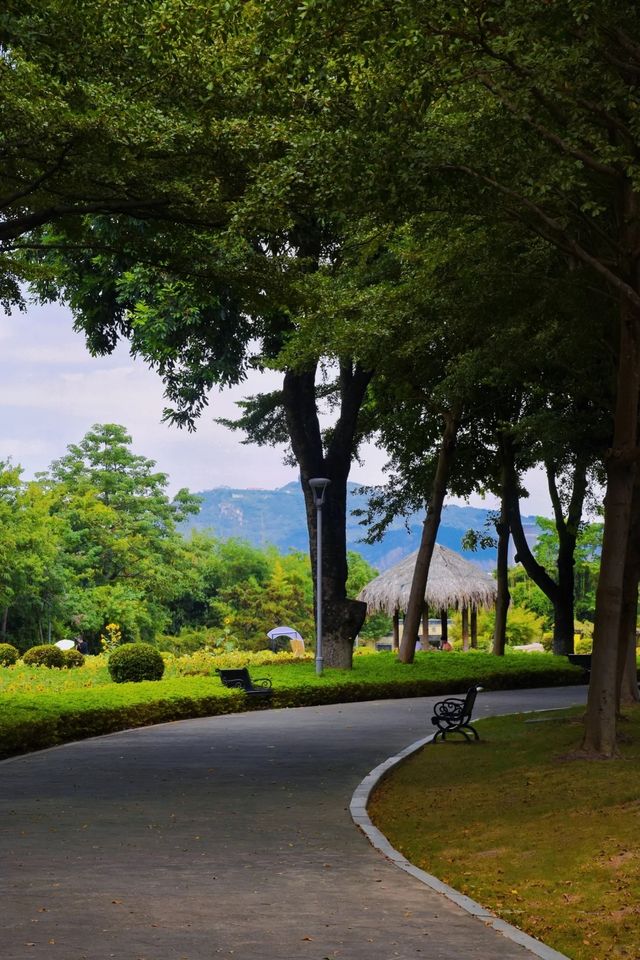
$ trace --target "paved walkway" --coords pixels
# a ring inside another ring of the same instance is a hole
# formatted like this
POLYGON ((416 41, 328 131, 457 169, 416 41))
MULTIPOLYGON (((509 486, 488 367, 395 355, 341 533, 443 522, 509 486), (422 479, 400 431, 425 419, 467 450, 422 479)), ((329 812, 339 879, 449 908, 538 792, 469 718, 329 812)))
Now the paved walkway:
MULTIPOLYGON (((424 735, 432 697, 253 713, 180 722, 120 733, 0 763, 0 853, 2 868, 0 951, 1 960, 108 960, 214 960, 218 957, 257 960, 531 960, 531 955, 382 859, 355 827, 347 811, 352 791, 373 766, 424 735)), ((478 699, 478 715, 555 707, 583 701, 586 687, 568 689, 486 693, 478 699)))

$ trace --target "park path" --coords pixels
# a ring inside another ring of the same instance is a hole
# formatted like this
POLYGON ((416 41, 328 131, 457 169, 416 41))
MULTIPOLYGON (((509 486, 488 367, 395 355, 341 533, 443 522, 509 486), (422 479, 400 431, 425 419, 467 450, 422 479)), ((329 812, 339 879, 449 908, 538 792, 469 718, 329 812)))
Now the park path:
MULTIPOLYGON (((374 766, 427 733, 432 697, 257 712, 179 722, 119 733, 9 760, 0 765, 0 862, 2 866, 0 950, 1 960, 214 960, 218 957, 257 960, 531 960, 532 955, 393 866, 374 850, 354 825, 347 809, 355 787, 374 766)), ((550 708, 584 701, 585 687, 480 694, 476 716, 550 708)))

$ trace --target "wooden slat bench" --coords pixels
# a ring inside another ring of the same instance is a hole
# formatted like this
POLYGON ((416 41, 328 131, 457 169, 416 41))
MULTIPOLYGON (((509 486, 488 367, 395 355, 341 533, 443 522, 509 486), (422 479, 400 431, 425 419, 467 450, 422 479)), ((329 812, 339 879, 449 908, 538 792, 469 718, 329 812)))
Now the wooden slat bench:
POLYGON ((222 683, 225 687, 239 689, 249 696, 264 697, 269 697, 273 694, 272 687, 272 682, 270 678, 258 678, 252 679, 247 668, 239 668, 237 669, 217 669, 216 672, 220 678, 222 683))
POLYGON ((483 688, 479 686, 472 686, 467 692, 465 698, 450 698, 437 702, 434 706, 434 714, 431 723, 438 728, 433 740, 434 744, 440 738, 444 741, 448 733, 460 732, 468 741, 472 740, 467 731, 471 732, 475 740, 480 740, 477 732, 471 724, 471 717, 477 694, 483 688))

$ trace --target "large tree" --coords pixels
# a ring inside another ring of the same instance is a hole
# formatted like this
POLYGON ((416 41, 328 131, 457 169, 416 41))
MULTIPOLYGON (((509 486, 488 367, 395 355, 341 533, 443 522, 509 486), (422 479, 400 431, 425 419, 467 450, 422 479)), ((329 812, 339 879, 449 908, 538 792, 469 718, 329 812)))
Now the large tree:
MULTIPOLYGON (((97 214, 161 221, 218 224, 224 207, 217 170, 228 162, 223 148, 211 149, 211 136, 218 104, 213 94, 234 13, 219 6, 155 0, 72 3, 60 0, 27 4, 6 0, 0 18, 0 78, 3 124, 0 153, 0 300, 5 306, 23 302, 22 282, 34 275, 34 268, 19 253, 26 246, 34 250, 41 242, 36 229, 53 224, 68 228, 81 224, 84 216, 97 214)), ((76 242, 68 235, 65 244, 76 242)))
MULTIPOLYGON (((350 166, 356 176, 350 188, 364 207, 400 212, 433 204, 433 183, 444 182, 479 199, 490 194, 502 206, 505 219, 517 218, 572 261, 582 263, 609 289, 619 308, 612 327, 618 341, 613 440, 605 461, 607 488, 601 574, 599 579, 593 661, 583 747, 585 755, 609 757, 615 755, 616 717, 616 655, 620 630, 624 574, 637 455, 637 429, 640 386, 640 257, 638 79, 640 72, 640 10, 631 0, 535 1, 524 6, 511 0, 384 4, 361 1, 343 12, 339 4, 305 5, 301 17, 305 39, 291 56, 293 61, 322 37, 331 44, 330 71, 313 70, 309 85, 319 103, 339 100, 344 89, 352 90, 353 116, 348 118, 350 137, 343 137, 345 116, 326 111, 325 135, 316 138, 324 169, 350 166), (360 163, 370 105, 374 119, 367 167, 360 163), (386 130, 375 122, 384 113, 388 121, 386 130)), ((287 4, 279 16, 283 35, 293 11, 287 4)))
POLYGON ((49 473, 41 479, 51 492, 51 511, 60 524, 60 560, 66 572, 65 609, 68 624, 75 622, 96 643, 100 631, 107 622, 119 622, 127 639, 151 639, 169 620, 168 606, 189 581, 189 556, 175 525, 199 508, 199 499, 182 489, 171 501, 166 493, 167 476, 154 470, 154 462, 132 452, 130 436, 121 425, 105 424, 94 426, 79 443, 69 446, 67 454, 52 464, 49 473))

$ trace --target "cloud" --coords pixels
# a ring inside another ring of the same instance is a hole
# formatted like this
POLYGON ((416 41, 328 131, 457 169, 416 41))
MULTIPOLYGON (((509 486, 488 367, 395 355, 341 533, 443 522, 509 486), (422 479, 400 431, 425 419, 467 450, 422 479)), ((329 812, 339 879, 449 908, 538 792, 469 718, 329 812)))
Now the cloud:
MULTIPOLYGON (((126 345, 119 345, 111 356, 95 358, 88 353, 82 336, 73 330, 72 314, 60 305, 33 305, 26 312, 0 318, 0 337, 3 368, 0 384, 0 456, 22 464, 27 478, 47 468, 52 460, 62 456, 69 444, 78 442, 94 423, 121 423, 132 434, 134 451, 156 461, 158 469, 168 474, 172 492, 185 485, 195 491, 220 486, 275 488, 296 479, 297 470, 283 464, 284 449, 241 444, 242 435, 212 422, 214 417, 234 418, 239 413, 234 403, 245 396, 280 387, 282 375, 252 373, 242 385, 213 395, 193 434, 161 422, 165 402, 161 379, 141 361, 130 356, 126 345)), ((355 465, 350 478, 359 483, 373 485, 383 483, 387 454, 371 444, 362 447, 363 466, 355 465)), ((545 481, 540 472, 527 478, 532 495, 526 503, 527 512, 550 513, 545 481)), ((488 508, 496 501, 476 498, 471 501, 488 508)))

